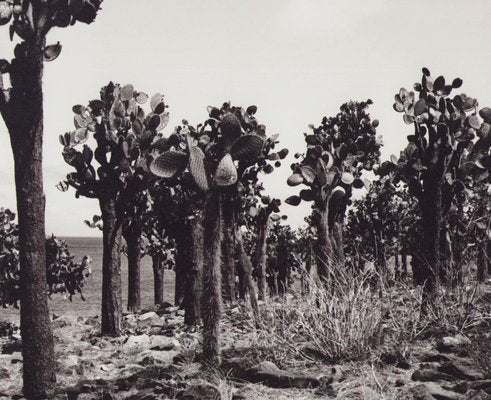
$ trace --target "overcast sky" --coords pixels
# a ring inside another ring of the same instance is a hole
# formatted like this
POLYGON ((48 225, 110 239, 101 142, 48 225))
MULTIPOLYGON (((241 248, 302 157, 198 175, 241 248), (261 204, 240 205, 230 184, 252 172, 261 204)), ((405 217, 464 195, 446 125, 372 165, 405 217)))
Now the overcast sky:
MULTIPOLYGON (((97 97, 101 86, 112 80, 122 84, 133 83, 136 89, 152 94, 158 91, 165 94, 171 116, 167 134, 185 117, 194 125, 204 120, 207 105, 218 105, 228 100, 237 105, 257 105, 259 122, 266 124, 269 134, 279 133, 281 144, 290 149, 290 154, 304 151, 303 133, 310 123, 318 124, 324 115, 335 115, 344 101, 372 99, 371 116, 380 120, 378 131, 384 138, 383 159, 403 149, 409 129, 392 107, 394 95, 402 85, 409 88, 421 77, 421 66, 427 66, 435 77, 441 74, 449 80, 459 76, 465 81, 461 91, 479 99, 481 105, 491 105, 491 0, 340 1, 280 0, 276 1, 158 0, 105 0, 95 23, 89 26, 82 24, 50 32, 48 43, 60 41, 64 47, 58 60, 46 64, 44 80, 45 108, 44 173, 47 202, 47 232, 63 236, 89 236, 99 234, 83 225, 83 221, 98 212, 97 200, 75 199, 73 190, 63 194, 54 187, 71 170, 62 159, 58 135, 73 128, 71 106, 97 97)), ((15 208, 13 164, 8 134, 2 121, 0 125, 0 206, 15 208)), ((269 194, 284 199, 296 191, 284 183, 290 172, 291 156, 274 174, 263 178, 269 194)), ((281 208, 293 226, 298 226, 309 212, 308 207, 296 208, 285 205, 281 208)), ((7 28, 1 27, 0 58, 12 58, 7 28)))

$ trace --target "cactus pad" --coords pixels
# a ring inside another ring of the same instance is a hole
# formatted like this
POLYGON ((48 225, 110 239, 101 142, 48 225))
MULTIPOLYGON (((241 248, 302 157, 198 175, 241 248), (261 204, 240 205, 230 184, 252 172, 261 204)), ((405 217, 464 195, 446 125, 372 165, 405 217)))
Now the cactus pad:
POLYGON ((192 145, 191 141, 191 137, 188 135, 186 136, 189 153, 189 162, 188 167, 194 180, 197 185, 203 192, 208 192, 209 188, 205 165, 205 155, 202 150, 198 147, 192 145))
POLYGON ((150 167, 150 171, 154 174, 160 177, 166 178, 170 178, 174 177, 177 173, 184 170, 186 166, 187 159, 187 155, 179 151, 171 150, 161 154, 161 155, 151 162, 150 167))
POLYGON ((232 156, 228 152, 221 160, 218 165, 215 174, 214 179, 214 183, 218 186, 223 187, 232 185, 236 183, 238 178, 237 170, 233 162, 232 156))
POLYGON ((290 186, 296 186, 302 183, 304 179, 302 175, 297 173, 293 173, 287 180, 287 184, 290 186))
POLYGON ((264 139, 257 135, 253 134, 247 134, 238 138, 233 144, 231 148, 231 154, 233 159, 242 160, 253 160, 258 158, 261 154, 263 149, 264 143, 264 139))

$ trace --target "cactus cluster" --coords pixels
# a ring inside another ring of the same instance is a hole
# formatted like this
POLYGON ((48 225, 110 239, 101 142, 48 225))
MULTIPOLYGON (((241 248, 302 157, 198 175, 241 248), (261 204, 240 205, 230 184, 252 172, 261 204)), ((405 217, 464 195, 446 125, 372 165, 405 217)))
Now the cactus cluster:
POLYGON ((169 118, 162 94, 155 94, 150 101, 151 112, 146 115, 142 107, 149 99, 145 93, 136 91, 131 84, 121 86, 111 82, 102 88, 100 99, 90 101, 87 106, 77 105, 73 107, 75 130, 59 136, 60 143, 64 146, 63 157, 68 164, 75 168, 76 172, 68 174, 66 181, 59 186, 60 190, 65 190, 69 184, 77 190, 77 195, 98 198, 105 192, 131 189, 130 181, 143 182, 148 171, 149 150, 159 131, 165 127, 169 118), (86 143, 91 133, 96 141, 96 147, 93 151, 86 143), (93 160, 99 164, 96 171, 93 160), (83 144, 82 151, 76 149, 83 144))
POLYGON ((421 83, 414 83, 414 91, 409 91, 403 88, 395 96, 394 110, 403 114, 404 123, 414 125, 414 134, 407 136, 408 144, 398 158, 393 156, 381 165, 379 174, 383 175, 395 172, 395 183, 402 181, 408 184, 410 191, 415 197, 420 198, 423 191, 423 181, 430 171, 438 169, 438 173, 448 187, 446 201, 461 193, 474 182, 478 182, 488 179, 491 166, 490 148, 491 144, 491 109, 487 107, 479 109, 478 100, 463 93, 450 97, 452 91, 461 87, 462 79, 455 79, 448 85, 442 75, 433 80, 428 69, 424 67, 421 83))
POLYGON ((306 154, 294 154, 302 160, 291 165, 293 173, 287 180, 288 185, 295 186, 303 184, 309 188, 301 190, 299 194, 288 198, 286 202, 291 205, 298 205, 302 201, 314 201, 318 207, 324 208, 330 200, 337 201, 349 198, 353 188, 369 187, 369 182, 361 177, 362 170, 371 170, 378 162, 380 154, 381 138, 376 136, 377 120, 370 121, 370 117, 367 110, 372 101, 368 100, 364 102, 355 102, 351 101, 341 106, 341 112, 334 117, 324 117, 320 125, 316 127, 311 124, 312 134, 304 134, 307 147, 306 154))
MULTIPOLYGON (((84 299, 82 291, 86 280, 91 275, 91 260, 89 256, 84 256, 80 262, 75 262, 66 242, 58 239, 53 235, 46 239, 46 261, 47 289, 48 295, 60 294, 71 300, 74 295, 79 294, 84 299)), ((0 303, 1 307, 12 306, 16 307, 21 297, 20 284, 20 277, 18 231, 18 227, 15 221, 16 215, 8 209, 0 208, 0 303)))
MULTIPOLYGON (((266 138, 264 126, 258 124, 254 116, 256 109, 253 105, 245 110, 225 103, 221 108, 209 107, 209 120, 195 128, 186 123, 167 139, 162 138, 160 146, 164 151, 151 162, 150 169, 155 175, 165 178, 172 178, 183 173, 187 167, 197 187, 205 193, 212 189, 226 188, 236 184, 244 175, 253 173, 247 169, 257 164, 256 168, 261 168, 266 172, 271 172, 273 167, 266 162, 266 158, 269 152, 274 146, 274 139, 266 138)), ((283 158, 287 155, 287 151, 283 149, 283 158)))

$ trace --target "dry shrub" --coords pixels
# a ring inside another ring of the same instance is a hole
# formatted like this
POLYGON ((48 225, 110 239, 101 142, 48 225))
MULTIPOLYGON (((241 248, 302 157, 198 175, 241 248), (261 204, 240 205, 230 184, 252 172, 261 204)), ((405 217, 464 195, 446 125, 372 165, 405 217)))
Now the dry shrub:
POLYGON ((377 276, 372 272, 357 274, 342 268, 332 267, 330 277, 322 282, 311 277, 306 277, 309 292, 307 296, 302 297, 296 293, 292 296, 287 296, 276 302, 266 303, 261 313, 259 341, 279 349, 283 349, 307 359, 312 359, 312 353, 318 358, 333 361, 361 358, 367 354, 379 335, 382 319, 383 301, 370 286, 377 276))

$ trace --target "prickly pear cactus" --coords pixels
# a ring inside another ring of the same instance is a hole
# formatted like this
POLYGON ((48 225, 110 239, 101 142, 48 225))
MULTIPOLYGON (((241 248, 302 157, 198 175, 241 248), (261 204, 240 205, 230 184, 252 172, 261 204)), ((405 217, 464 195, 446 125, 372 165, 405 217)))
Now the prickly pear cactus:
MULTIPOLYGON (((87 106, 77 105, 73 106, 75 130, 60 135, 59 140, 63 147, 63 156, 66 162, 74 168, 75 172, 68 174, 67 179, 58 186, 60 190, 66 190, 69 185, 76 189, 76 195, 97 198, 107 192, 119 192, 132 189, 136 194, 148 173, 148 159, 152 145, 158 134, 166 125, 169 117, 162 95, 158 94, 152 97, 150 104, 151 111, 147 114, 142 108, 149 98, 145 93, 136 91, 131 84, 122 86, 111 82, 102 88, 100 99, 91 100, 87 106), (88 140, 92 136, 97 145, 90 147, 88 140)), ((163 174, 171 175, 185 168, 186 154, 176 151, 169 154, 155 165, 163 174)))
POLYGON ((437 272, 443 278, 445 268, 449 261, 446 248, 451 248, 451 236, 448 232, 450 212, 454 213, 456 207, 461 207, 472 195, 473 187, 490 179, 491 109, 486 107, 479 110, 478 100, 463 93, 450 97, 451 92, 461 87, 463 81, 457 77, 449 84, 442 75, 434 79, 427 68, 423 68, 421 82, 415 83, 413 92, 403 88, 395 96, 394 110, 403 114, 404 123, 414 126, 414 134, 407 136, 408 144, 398 157, 392 156, 390 161, 385 161, 377 172, 382 176, 387 175, 391 176, 395 184, 402 182, 407 185, 409 193, 418 200, 423 220, 423 247, 421 253, 413 258, 413 270, 416 282, 425 283, 425 293, 432 293, 437 272))
POLYGON ((297 206, 303 201, 312 202, 314 211, 313 220, 317 228, 318 240, 316 251, 319 271, 321 276, 327 276, 327 268, 332 261, 344 263, 344 246, 342 238, 342 224, 346 208, 349 203, 353 188, 368 188, 370 184, 362 175, 363 170, 372 170, 379 160, 381 143, 381 137, 376 135, 377 120, 371 121, 367 109, 372 102, 368 100, 364 102, 349 102, 342 105, 338 114, 334 117, 324 117, 318 127, 311 125, 312 134, 304 133, 307 149, 304 154, 294 154, 300 161, 291 165, 293 173, 286 182, 291 186, 306 185, 297 195, 290 196, 285 202, 290 205, 297 206))
POLYGON ((380 155, 381 137, 376 135, 377 120, 371 121, 367 109, 372 102, 368 100, 364 102, 355 102, 351 101, 341 106, 341 112, 334 117, 324 117, 321 124, 317 127, 311 125, 312 134, 304 134, 307 147, 305 154, 294 154, 300 161, 291 165, 293 173, 287 180, 289 186, 307 185, 308 189, 304 189, 296 196, 292 196, 286 200, 287 204, 297 205, 302 201, 315 201, 315 207, 325 208, 331 197, 338 199, 349 198, 353 188, 369 187, 369 181, 361 178, 362 170, 372 170, 377 163, 380 155))

